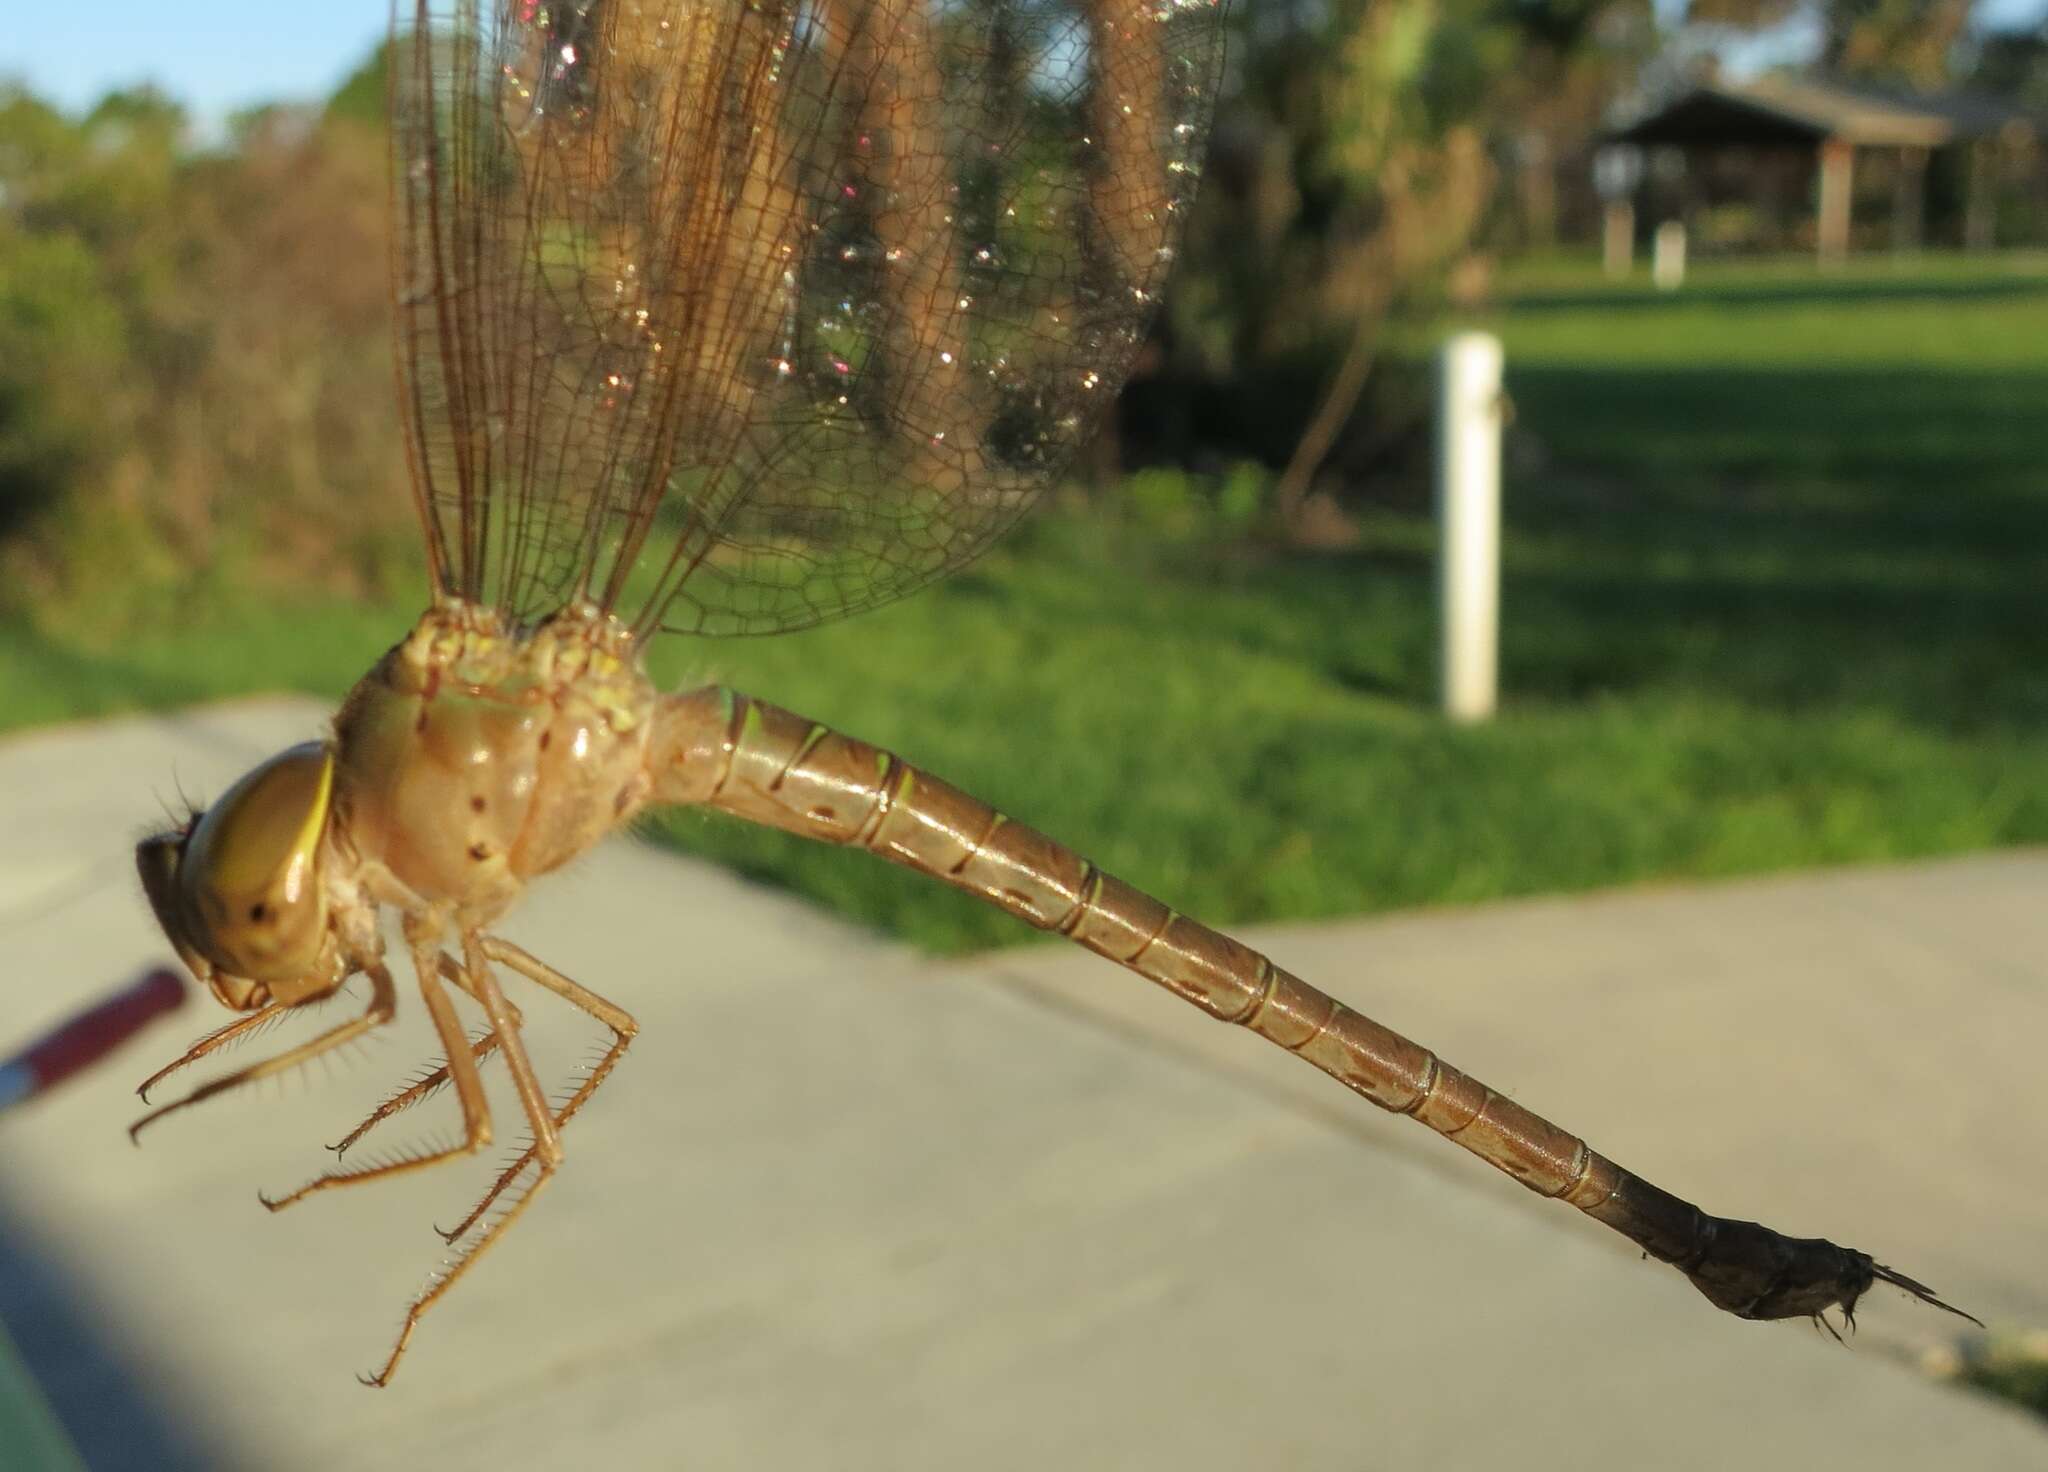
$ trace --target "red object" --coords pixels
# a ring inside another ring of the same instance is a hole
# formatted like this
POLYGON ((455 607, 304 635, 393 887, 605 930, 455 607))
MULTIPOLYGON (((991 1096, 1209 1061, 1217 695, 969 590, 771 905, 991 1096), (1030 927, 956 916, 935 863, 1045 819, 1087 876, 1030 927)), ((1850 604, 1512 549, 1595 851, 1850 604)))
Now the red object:
POLYGON ((0 1065, 0 1109, 41 1092, 105 1056, 152 1021, 184 1005, 186 987, 177 974, 159 966, 128 987, 64 1023, 0 1065))

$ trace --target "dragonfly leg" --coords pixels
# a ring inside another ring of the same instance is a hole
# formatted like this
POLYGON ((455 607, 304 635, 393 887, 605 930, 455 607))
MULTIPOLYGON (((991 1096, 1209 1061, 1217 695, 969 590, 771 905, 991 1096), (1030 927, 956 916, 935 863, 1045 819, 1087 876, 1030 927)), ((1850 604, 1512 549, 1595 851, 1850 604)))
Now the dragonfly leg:
POLYGON ((169 1077, 220 1049, 261 1031, 279 1020, 292 1008, 289 1004, 273 1002, 256 1011, 239 1018, 196 1040, 183 1055, 150 1076, 137 1089, 138 1096, 147 1104, 150 1092, 169 1077))
MULTIPOLYGON (((131 1140, 136 1140, 143 1129, 169 1115, 231 1089, 290 1070, 319 1055, 346 1044, 388 1022, 395 1013, 395 988, 388 970, 379 962, 364 967, 372 988, 372 997, 364 1013, 272 1058, 248 1066, 199 1087, 182 1098, 147 1113, 129 1127, 131 1140)), ((151 1079, 146 1089, 170 1072, 260 1025, 277 1004, 272 1005, 200 1041, 186 1056, 151 1079)))
MULTIPOLYGON (((389 1096, 339 1141, 327 1147, 335 1156, 343 1156, 377 1125, 432 1096, 448 1084, 452 1075, 450 1065, 444 1062, 413 1082, 389 1096)), ((470 1044, 469 1051, 474 1064, 480 1067, 498 1047, 498 1039, 495 1031, 487 1031, 470 1044)))
POLYGON ((326 1172, 285 1196, 274 1198, 258 1194, 266 1208, 276 1212, 319 1191, 369 1181, 421 1169, 462 1155, 476 1153, 489 1143, 492 1133, 488 1106, 471 1046, 453 1004, 440 981, 439 951, 430 941, 419 940, 411 946, 423 998, 444 1048, 463 1114, 464 1138, 456 1144, 355 1170, 326 1172))
MULTIPOLYGON (((451 1077, 450 1067, 446 1061, 385 1100, 339 1142, 327 1147, 337 1155, 344 1155, 370 1131, 385 1120, 432 1096, 448 1083, 451 1077)), ((438 958, 441 975, 477 1000, 482 1001, 467 973, 444 951, 438 958)), ((498 1034, 490 1029, 470 1045, 471 1057, 479 1067, 498 1047, 498 1034)), ((523 1023, 523 1018, 516 1006, 511 1006, 514 1021, 523 1023)))
MULTIPOLYGON (((533 1132, 533 1142, 510 1171, 503 1175, 465 1224, 465 1232, 531 1162, 538 1165, 532 1184, 495 1220, 441 1268, 408 1307, 399 1334, 384 1364, 373 1374, 358 1377, 364 1384, 380 1388, 388 1384, 422 1317, 496 1243, 549 1183, 563 1158, 556 1123, 517 1032, 512 1009, 489 967, 492 959, 501 959, 525 973, 527 961, 538 969, 541 964, 505 943, 491 944, 477 932, 464 936, 464 967, 502 1043, 502 1051, 533 1132)), ((596 1003, 619 1015, 630 1028, 632 1020, 555 972, 544 983, 581 1004, 596 1003), (554 986, 557 980, 572 990, 554 986)))
POLYGON ((384 1364, 374 1374, 357 1376, 361 1383, 378 1388, 388 1385, 422 1317, 513 1224, 552 1178, 558 1161, 544 1161, 532 1184, 483 1234, 444 1265, 408 1307, 399 1334, 384 1364))
MULTIPOLYGON (((561 1130, 605 1081, 637 1034, 638 1023, 628 1012, 594 993, 510 942, 486 935, 481 942, 483 954, 552 991, 612 1029, 615 1040, 553 1117, 557 1131, 561 1130)), ((533 1160, 535 1152, 531 1146, 509 1163, 483 1198, 453 1229, 435 1229, 451 1244, 466 1235, 533 1160)))

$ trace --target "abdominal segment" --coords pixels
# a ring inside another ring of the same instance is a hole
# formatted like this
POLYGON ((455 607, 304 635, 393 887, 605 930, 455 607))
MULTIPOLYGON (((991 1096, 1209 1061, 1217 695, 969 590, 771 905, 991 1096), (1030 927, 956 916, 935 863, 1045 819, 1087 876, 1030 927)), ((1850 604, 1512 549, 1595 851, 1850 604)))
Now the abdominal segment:
POLYGON ((1274 964, 1270 959, 1101 871, 1067 848, 885 752, 733 691, 709 687, 671 698, 660 707, 650 751, 657 801, 702 804, 753 821, 840 845, 859 847, 989 901, 1034 926, 1059 933, 1159 985, 1222 1021, 1245 1027, 1319 1068, 1381 1108, 1411 1116, 1535 1191, 1576 1207, 1677 1268, 1716 1306, 1745 1319, 1816 1316, 1833 1307, 1851 1320, 1858 1300, 1877 1280, 1890 1283, 1931 1305, 1969 1318, 1915 1280, 1823 1238, 1792 1238, 1756 1223, 1713 1216, 1616 1165, 1573 1135, 1274 964))

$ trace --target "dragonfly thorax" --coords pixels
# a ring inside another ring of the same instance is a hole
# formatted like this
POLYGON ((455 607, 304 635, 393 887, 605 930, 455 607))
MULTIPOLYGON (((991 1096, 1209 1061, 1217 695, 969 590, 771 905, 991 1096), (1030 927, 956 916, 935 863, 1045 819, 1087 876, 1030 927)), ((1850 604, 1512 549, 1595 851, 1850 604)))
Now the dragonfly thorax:
POLYGON ((441 908, 462 922, 485 923, 508 908, 529 880, 575 858, 638 810, 648 794, 643 762, 657 693, 639 666, 637 648, 620 622, 587 605, 572 606, 530 630, 510 630, 493 610, 444 599, 355 687, 336 720, 335 815, 339 843, 353 860, 367 896, 408 911, 441 908))

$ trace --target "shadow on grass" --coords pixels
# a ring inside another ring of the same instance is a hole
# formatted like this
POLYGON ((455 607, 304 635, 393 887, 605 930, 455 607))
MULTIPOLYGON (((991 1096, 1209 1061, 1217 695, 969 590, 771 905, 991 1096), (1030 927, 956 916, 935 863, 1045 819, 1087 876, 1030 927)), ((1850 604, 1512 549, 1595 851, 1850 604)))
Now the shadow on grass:
MULTIPOLYGON (((1592 696, 1650 691, 1734 699, 1773 711, 1875 711, 1935 732, 2048 726, 2048 662, 2040 657, 2048 613, 2048 373, 1534 367, 1512 374, 1526 465, 1508 472, 1502 679, 1511 700, 1574 703, 1592 696)), ((1429 553, 1370 551, 1188 560, 1167 581, 1134 593, 1110 577, 1077 582, 1061 599, 1067 614, 1169 640, 1195 620, 1262 654, 1307 662, 1349 693, 1430 704, 1434 694, 1433 586, 1429 553)), ((1426 547, 1426 519, 1410 518, 1426 547)))
POLYGON ((2048 454, 2048 372, 1714 367, 1679 369, 1634 365, 1591 368, 1529 364, 1509 370, 1520 428, 1540 439, 1552 462, 1573 468, 1620 471, 1637 478, 1642 495, 1666 500, 1696 491, 1703 478, 1714 482, 1713 511, 1760 502, 1791 508, 1815 504, 1826 491, 1801 480, 1822 475, 1841 480, 1832 501, 1856 520, 1896 515, 1904 503, 1943 505, 1945 516, 1968 515, 1976 505, 2013 525, 2030 521, 2038 528, 2048 497, 2041 469, 2048 454), (2024 513, 1997 507, 2017 494, 2027 502, 2024 513))
POLYGON ((2048 1422, 2048 1360, 2010 1356, 1996 1356, 1966 1368, 1962 1378, 1964 1383, 1979 1391, 2020 1406, 2048 1422))
MULTIPOLYGON (((108 1320, 93 1308, 88 1290, 72 1278, 4 1196, 0 1196, 0 1317, 74 1446, 94 1472, 213 1472, 230 1464, 197 1428, 183 1421, 146 1386, 141 1369, 108 1332, 108 1320)), ((222 1367, 222 1373, 247 1374, 248 1367, 222 1367)), ((0 1449, 0 1468, 8 1465, 4 1447, 0 1449)))
POLYGON ((1816 272, 1810 279, 1716 281, 1711 275, 1697 276, 1679 292, 1658 292, 1641 283, 1528 291, 1504 297, 1501 306, 1518 314, 1565 313, 1592 310, 1668 309, 1688 302, 1711 303, 1714 307, 1771 309, 1829 304, 1939 302, 2038 296, 2048 285, 2048 278, 2030 273, 2003 278, 1853 277, 1829 277, 1816 272))
POLYGON ((1508 491, 1509 643, 1517 687, 1566 698, 1652 679, 1712 687, 1780 705, 1827 701, 1888 708, 1916 721, 1947 727, 2048 718, 2040 645, 2048 584, 2048 373, 1526 369, 1513 380, 1523 425, 1542 438, 1542 468, 1515 478, 1508 491))

